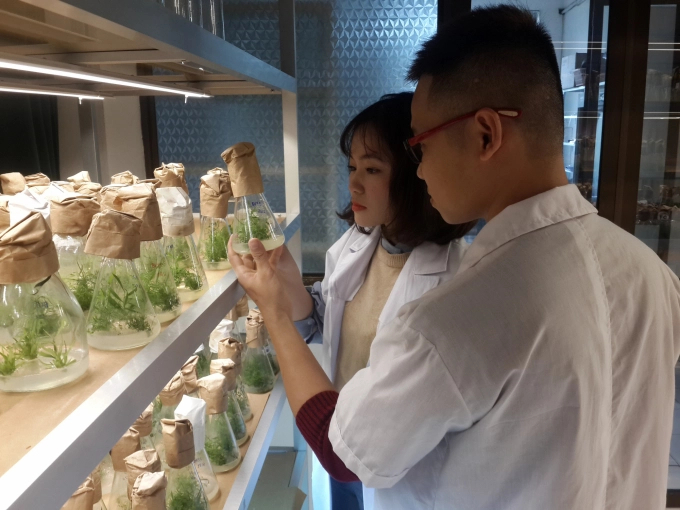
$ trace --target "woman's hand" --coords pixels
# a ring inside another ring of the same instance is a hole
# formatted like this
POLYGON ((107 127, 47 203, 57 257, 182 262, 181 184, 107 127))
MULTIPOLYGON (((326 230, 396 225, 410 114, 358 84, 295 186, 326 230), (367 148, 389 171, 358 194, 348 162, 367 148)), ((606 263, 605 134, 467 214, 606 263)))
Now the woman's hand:
POLYGON ((291 302, 279 275, 277 268, 283 249, 280 247, 270 252, 266 251, 261 241, 252 238, 248 243, 251 255, 242 256, 235 252, 232 245, 233 234, 228 245, 229 259, 240 283, 250 298, 257 304, 265 319, 275 320, 283 315, 292 321, 292 309, 291 302))

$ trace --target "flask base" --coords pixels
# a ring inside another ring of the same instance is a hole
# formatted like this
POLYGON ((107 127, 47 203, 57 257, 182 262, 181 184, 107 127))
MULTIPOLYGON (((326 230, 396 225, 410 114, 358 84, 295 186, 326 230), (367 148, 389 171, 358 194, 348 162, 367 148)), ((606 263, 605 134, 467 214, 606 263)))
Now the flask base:
POLYGON ((155 321, 150 332, 143 331, 125 335, 107 334, 96 333, 87 335, 88 344, 92 347, 101 350, 125 350, 143 346, 151 342, 160 333, 160 323, 155 321))
POLYGON ((87 353, 73 363, 63 368, 47 370, 33 374, 21 376, 0 376, 0 391, 9 392, 27 392, 40 391, 54 388, 71 382, 79 378, 85 374, 88 368, 89 360, 87 353))

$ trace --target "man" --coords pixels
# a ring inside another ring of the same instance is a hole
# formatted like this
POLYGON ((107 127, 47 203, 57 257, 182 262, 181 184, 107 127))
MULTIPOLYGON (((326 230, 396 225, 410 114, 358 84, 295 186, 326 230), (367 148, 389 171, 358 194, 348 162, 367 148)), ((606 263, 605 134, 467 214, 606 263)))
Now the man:
POLYGON ((680 351, 680 283, 667 267, 639 241, 596 214, 596 210, 566 181, 562 159, 562 101, 559 72, 550 37, 528 12, 508 5, 471 11, 425 43, 412 66, 409 77, 418 83, 412 106, 413 138, 408 141, 434 204, 448 223, 462 223, 482 217, 488 222, 466 254, 456 277, 401 310, 398 318, 380 332, 371 347, 370 366, 351 379, 338 396, 295 331, 290 318, 290 305, 275 269, 280 252, 265 253, 259 241, 251 241, 254 261, 230 254, 241 283, 262 309, 278 353, 284 382, 299 427, 331 475, 348 481, 355 478, 376 489, 375 506, 382 509, 446 508, 471 510, 584 509, 664 509, 674 394, 674 366, 680 351))

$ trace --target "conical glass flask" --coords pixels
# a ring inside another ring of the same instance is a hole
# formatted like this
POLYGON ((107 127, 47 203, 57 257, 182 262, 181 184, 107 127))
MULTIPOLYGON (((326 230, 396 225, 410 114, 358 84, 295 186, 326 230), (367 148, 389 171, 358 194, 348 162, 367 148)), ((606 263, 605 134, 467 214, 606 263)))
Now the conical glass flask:
POLYGON ((87 321, 88 342, 94 347, 104 350, 117 350, 128 349, 144 345, 154 339, 160 331, 160 324, 146 293, 141 283, 134 260, 140 257, 140 234, 142 221, 134 215, 109 209, 94 215, 88 235, 85 249, 86 253, 103 257, 87 321))
POLYGON ((224 386, 227 416, 229 420, 235 438, 239 446, 246 443, 249 437, 242 412, 239 404, 236 398, 237 380, 239 375, 239 369, 233 361, 229 359, 218 359, 211 362, 211 375, 218 374, 224 376, 224 386))
POLYGON ((100 206, 95 198, 71 194, 64 194, 51 200, 50 213, 53 238, 59 259, 60 266, 59 275, 73 293, 84 312, 89 310, 99 268, 101 257, 84 253, 85 237, 91 224, 93 216, 100 211, 100 206))
POLYGON ((263 194, 249 195, 236 198, 233 228, 236 238, 233 243, 234 250, 241 255, 251 253, 247 243, 251 239, 259 239, 268 252, 284 244, 285 237, 263 194))
POLYGON ((246 254, 250 252, 248 245, 248 240, 256 238, 261 240, 266 250, 272 250, 282 245, 286 239, 264 195, 264 189, 260 170, 255 153, 255 146, 251 143, 246 142, 237 144, 224 151, 221 155, 227 165, 233 194, 236 199, 232 229, 237 236, 232 245, 237 253, 246 254))
POLYGON ((199 252, 206 270, 223 270, 230 269, 231 265, 228 259, 227 252, 227 247, 231 231, 230 227, 224 218, 211 218, 204 215, 201 219, 201 230, 199 244, 199 252))
MULTIPOLYGON (((181 187, 161 187, 156 190, 161 218, 165 253, 174 277, 181 301, 188 302, 198 299, 207 289, 207 279, 192 235, 195 230, 194 220, 192 210, 192 203, 186 192, 181 187)), ((176 175, 171 172, 167 172, 165 177, 176 175)), ((160 178, 157 171, 156 176, 160 178)))
POLYGON ((163 438, 166 454, 166 466, 165 470, 168 481, 166 492, 166 504, 168 509, 178 509, 209 510, 208 500, 205 493, 204 488, 194 463, 195 456, 193 436, 193 428, 189 420, 167 420, 162 420, 163 438))
POLYGON ((40 213, 33 212, 0 234, 0 390, 11 392, 37 391, 56 387, 75 380, 86 372, 88 365, 88 350, 85 333, 85 317, 74 297, 56 273, 58 269, 58 260, 49 228, 40 213), (34 261, 35 265, 27 265, 26 261, 34 261))
POLYGON ((101 261, 101 257, 84 253, 85 237, 62 236, 56 233, 53 238, 58 255, 60 264, 59 275, 72 292, 84 313, 90 308, 101 261))
POLYGON ((130 428, 114 446, 111 450, 111 455, 114 472, 113 482, 106 507, 109 510, 130 510, 131 506, 131 502, 128 492, 128 478, 125 460, 127 457, 140 450, 139 434, 134 428, 130 428))
POLYGON ((116 198, 113 203, 114 207, 119 206, 121 211, 131 214, 142 220, 140 232, 140 257, 137 262, 142 283, 157 316, 161 323, 171 321, 181 313, 181 307, 179 297, 171 269, 166 259, 162 243, 163 233, 159 204, 155 191, 155 185, 151 183, 137 183, 119 189, 116 194, 116 198))
POLYGON ((229 359, 234 362, 236 374, 236 385, 235 396, 241 410, 243 417, 246 422, 250 420, 253 416, 248 397, 243 381, 242 374, 242 352, 245 348, 245 344, 240 343, 237 339, 231 337, 222 339, 218 343, 218 359, 229 359))
POLYGON ((199 258, 198 253, 193 237, 190 235, 182 237, 164 237, 164 247, 167 259, 172 271, 181 302, 185 303, 195 301, 207 291, 208 285, 207 278, 199 258))
POLYGON ((174 412, 185 394, 185 389, 183 379, 181 373, 177 372, 170 381, 163 389, 153 403, 153 424, 152 439, 155 448, 159 453, 163 461, 164 458, 162 428, 161 419, 174 419, 174 412))
POLYGON ((152 241, 143 241, 140 248, 141 254, 139 261, 140 279, 160 323, 165 323, 173 320, 181 314, 181 304, 173 273, 165 256, 162 239, 152 241))
MULTIPOLYGON (((206 430, 206 402, 199 398, 184 396, 175 411, 175 419, 185 419, 189 420, 193 428, 193 433, 195 456, 194 463, 204 489, 208 501, 213 501, 219 497, 220 493, 220 489, 211 463, 205 448, 206 430)), ((198 380, 196 384, 198 388, 198 380)))
POLYGON ((242 376, 246 392, 257 394, 267 393, 273 389, 275 376, 268 358, 262 347, 252 347, 248 346, 242 361, 243 369, 242 376))
POLYGON ((273 389, 275 377, 269 358, 265 352, 266 340, 264 333, 264 324, 250 319, 246 323, 246 348, 245 352, 242 356, 242 375, 246 391, 249 393, 267 393, 273 389))
POLYGON ((232 195, 229 176, 225 170, 218 168, 209 171, 207 175, 201 177, 200 190, 201 230, 199 244, 199 252, 206 270, 225 270, 231 267, 227 255, 227 246, 231 232, 230 227, 226 220, 228 209, 229 199, 232 195))
POLYGON ((88 342, 93 347, 103 350, 124 350, 146 345, 160 333, 160 324, 142 284, 133 260, 104 258, 101 265, 87 321, 88 342))
POLYGON ((228 406, 224 396, 228 393, 226 386, 227 382, 225 377, 220 374, 213 374, 199 380, 199 394, 206 404, 207 415, 205 448, 212 464, 215 472, 225 472, 234 469, 240 462, 240 452, 226 411, 228 406))
POLYGON ((280 371, 277 355, 272 342, 262 315, 259 309, 251 309, 247 321, 253 320, 260 324, 266 341, 264 347, 264 352, 266 353, 272 367, 274 375, 278 375, 280 371))

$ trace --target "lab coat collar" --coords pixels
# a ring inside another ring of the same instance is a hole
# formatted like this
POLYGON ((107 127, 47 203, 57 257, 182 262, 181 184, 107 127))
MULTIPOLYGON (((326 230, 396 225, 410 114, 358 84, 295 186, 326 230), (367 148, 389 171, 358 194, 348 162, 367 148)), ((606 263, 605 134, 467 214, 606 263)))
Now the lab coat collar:
POLYGON ((361 234, 358 238, 350 247, 350 252, 354 253, 362 250, 369 246, 373 246, 377 243, 380 238, 381 234, 381 230, 379 227, 375 227, 368 235, 361 234))
MULTIPOLYGON (((414 274, 419 275, 427 275, 446 272, 448 265, 451 246, 451 242, 447 245, 446 250, 442 250, 442 247, 430 242, 426 242, 414 249, 410 257, 414 268, 414 274)), ((454 242, 460 242, 459 240, 454 242)))
POLYGON ((545 227, 589 214, 596 214, 598 210, 582 197, 578 189, 574 184, 557 187, 507 207, 487 224, 481 231, 468 249, 461 263, 459 274, 475 265, 484 257, 505 244, 523 235, 545 227))

